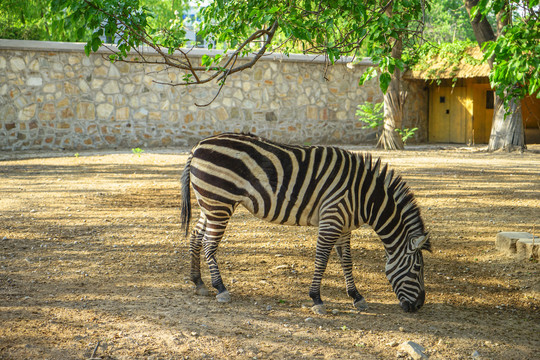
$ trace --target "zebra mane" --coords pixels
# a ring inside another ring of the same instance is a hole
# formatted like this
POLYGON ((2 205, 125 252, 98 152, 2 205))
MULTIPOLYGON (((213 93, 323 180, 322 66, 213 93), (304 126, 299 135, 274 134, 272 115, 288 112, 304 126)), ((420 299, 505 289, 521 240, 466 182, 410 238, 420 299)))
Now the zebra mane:
MULTIPOLYGON (((397 206, 401 208, 404 215, 403 218, 409 218, 409 225, 416 226, 422 233, 424 236, 426 233, 424 224, 420 214, 420 209, 412 192, 409 187, 399 174, 398 176, 392 169, 388 169, 388 164, 381 165, 381 161, 379 157, 375 162, 370 154, 361 155, 366 171, 370 172, 377 183, 382 184, 387 193, 393 198, 397 206)), ((428 239, 422 248, 431 252, 431 245, 428 239)))
POLYGON ((394 170, 388 168, 388 164, 382 164, 380 158, 377 158, 374 162, 371 154, 364 154, 363 158, 366 170, 370 172, 379 183, 383 184, 385 189, 390 193, 397 204, 418 209, 415 199, 410 189, 400 175, 395 174, 394 170))

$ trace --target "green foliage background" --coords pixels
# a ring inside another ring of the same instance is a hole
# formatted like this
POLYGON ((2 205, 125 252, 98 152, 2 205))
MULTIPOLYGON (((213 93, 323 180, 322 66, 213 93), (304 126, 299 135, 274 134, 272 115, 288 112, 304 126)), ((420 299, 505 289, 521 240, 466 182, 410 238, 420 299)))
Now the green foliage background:
MULTIPOLYGON (((51 0, 0 0, 0 38, 5 39, 37 40, 46 41, 79 42, 85 42, 91 39, 92 31, 81 21, 74 21, 68 12, 57 11, 65 6, 65 1, 51 0)), ((161 29, 169 26, 171 19, 175 20, 175 10, 181 17, 188 8, 188 0, 138 0, 133 2, 145 7, 154 15, 147 20, 149 28, 161 29)), ((83 1, 76 1, 82 5, 83 1)))
POLYGON ((0 38, 9 39, 44 40, 48 38, 49 29, 45 20, 45 16, 48 11, 48 1, 42 0, 28 0, 24 1, 16 0, 2 0, 0 3, 0 38))
MULTIPOLYGON (((78 27, 76 23, 68 22, 65 26, 60 23, 67 18, 51 11, 51 6, 60 6, 66 1, 44 0, 1 0, 0 5, 0 38, 8 39, 47 40, 73 42, 89 41, 91 34, 89 29, 78 27)), ((432 1, 426 17, 425 37, 427 41, 441 43, 456 40, 475 40, 462 0, 432 1)), ((148 19, 149 28, 158 29, 168 27, 170 19, 175 19, 175 10, 181 14, 185 13, 188 7, 188 0, 140 0, 134 2, 149 9, 154 16, 148 19)), ((229 41, 232 34, 236 36, 236 40, 229 42, 231 46, 240 41, 241 37, 246 35, 248 30, 255 28, 259 22, 268 20, 266 17, 279 10, 279 3, 268 13, 261 12, 253 16, 253 22, 248 25, 235 22, 235 17, 229 17, 223 12, 223 20, 230 25, 229 30, 220 35, 222 42, 229 41)), ((297 39, 305 39, 309 37, 309 26, 297 27, 292 22, 284 26, 282 40, 294 33, 297 39)), ((283 51, 300 52, 306 49, 306 43, 299 42, 295 44, 286 44, 283 51)), ((343 25, 338 18, 325 20, 324 25, 330 28, 343 25)), ((313 22, 311 27, 320 27, 321 23, 313 22)), ((240 10, 243 2, 238 1, 236 7, 240 10)), ((324 41, 320 38, 314 40, 324 41)), ((266 5, 265 1, 260 5, 266 5)), ((362 29, 356 29, 361 33, 362 29)))

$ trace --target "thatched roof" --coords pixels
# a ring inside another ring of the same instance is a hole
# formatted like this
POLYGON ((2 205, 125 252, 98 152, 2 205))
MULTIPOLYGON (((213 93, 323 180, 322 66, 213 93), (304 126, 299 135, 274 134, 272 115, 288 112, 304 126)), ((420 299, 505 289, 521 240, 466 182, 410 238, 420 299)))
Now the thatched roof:
POLYGON ((481 49, 478 47, 470 47, 466 52, 458 64, 451 64, 445 59, 438 56, 431 60, 429 67, 418 65, 407 71, 405 73, 403 77, 410 80, 428 80, 447 79, 470 78, 488 77, 490 70, 489 65, 485 62, 481 62, 483 55, 481 49))

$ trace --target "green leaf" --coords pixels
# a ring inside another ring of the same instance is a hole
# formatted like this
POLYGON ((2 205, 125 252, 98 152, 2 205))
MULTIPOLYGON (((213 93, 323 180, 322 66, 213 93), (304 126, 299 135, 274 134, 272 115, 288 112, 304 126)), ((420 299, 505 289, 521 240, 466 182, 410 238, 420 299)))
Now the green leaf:
POLYGON ((206 66, 210 64, 211 64, 211 59, 208 55, 204 54, 201 59, 201 65, 206 66))
POLYGON ((389 84, 390 86, 391 79, 391 75, 387 72, 385 72, 380 75, 379 80, 381 91, 384 93, 382 94, 386 94, 389 84))
POLYGON ((91 49, 91 45, 92 44, 88 43, 86 45, 85 43, 84 51, 86 56, 89 56, 92 50, 91 49))
POLYGON ((361 86, 368 81, 372 79, 376 76, 376 71, 374 67, 370 67, 364 72, 360 78, 359 82, 359 86, 361 86))
POLYGON ((96 52, 98 50, 102 43, 101 39, 98 37, 93 37, 93 39, 91 41, 91 48, 93 52, 96 52))

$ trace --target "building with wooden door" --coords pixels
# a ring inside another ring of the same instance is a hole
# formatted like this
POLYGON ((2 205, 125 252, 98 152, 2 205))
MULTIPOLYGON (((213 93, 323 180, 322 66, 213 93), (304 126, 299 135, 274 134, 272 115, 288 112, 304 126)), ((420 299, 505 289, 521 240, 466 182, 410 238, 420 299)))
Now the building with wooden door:
MULTIPOLYGON (((421 81, 427 83, 423 90, 428 92, 427 100, 428 124, 427 134, 429 142, 436 143, 484 144, 489 142, 494 108, 494 92, 490 85, 488 77, 490 70, 488 64, 478 62, 483 57, 479 48, 475 48, 468 51, 470 62, 462 60, 459 66, 448 68, 444 61, 435 59, 427 69, 407 71, 404 76, 404 80, 415 82, 421 81)), ((540 143, 540 99, 530 96, 522 100, 522 112, 524 124, 526 143, 540 143)))

